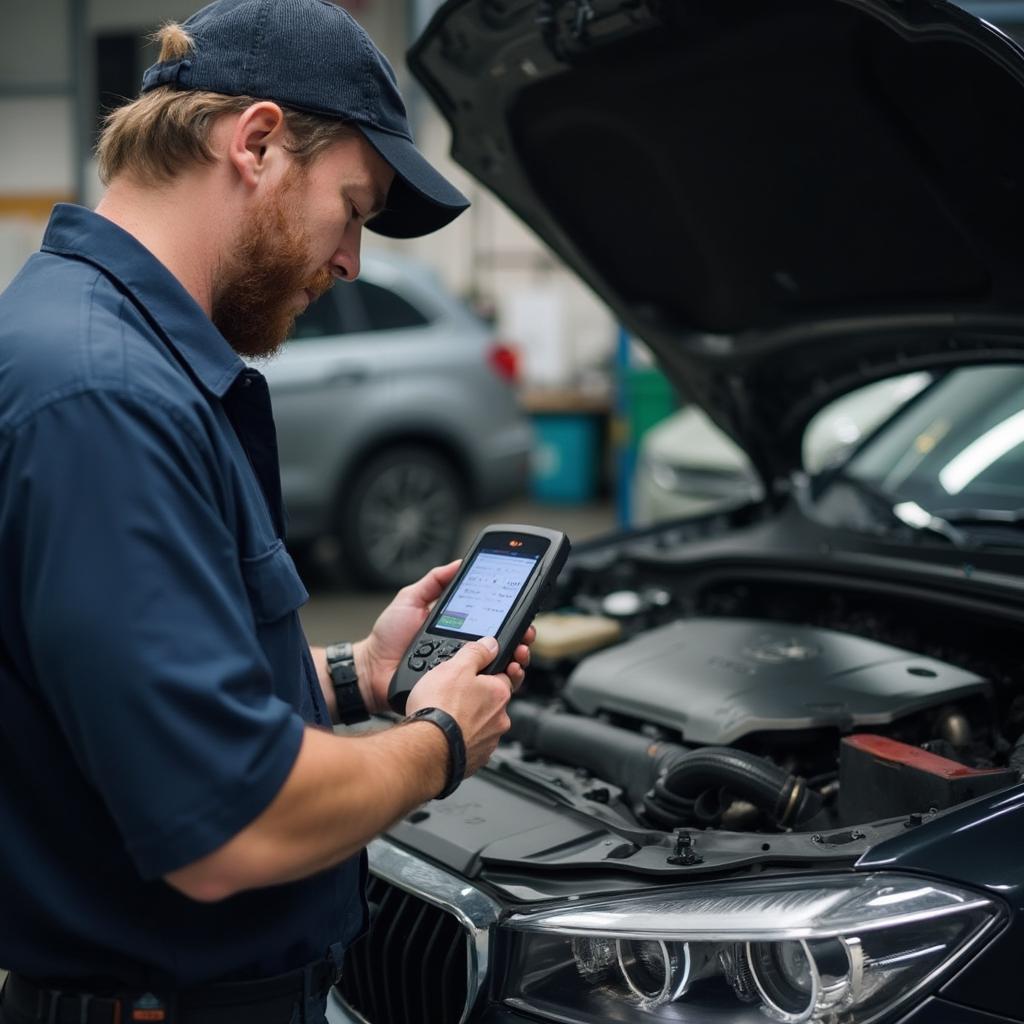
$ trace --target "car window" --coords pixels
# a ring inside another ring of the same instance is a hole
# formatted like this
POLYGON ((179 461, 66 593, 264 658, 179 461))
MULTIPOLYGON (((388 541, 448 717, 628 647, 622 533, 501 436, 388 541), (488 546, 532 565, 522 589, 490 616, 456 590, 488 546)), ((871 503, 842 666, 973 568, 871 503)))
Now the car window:
POLYGON ((815 474, 843 461, 881 425, 926 387, 933 379, 932 374, 922 371, 874 382, 842 396, 826 406, 811 419, 805 431, 803 441, 803 466, 808 473, 815 474))
POLYGON ((820 474, 812 494, 817 517, 829 524, 905 538, 911 534, 961 545, 983 536, 990 542, 1019 544, 1019 524, 1024 521, 1024 366, 1003 364, 959 368, 932 376, 929 383, 896 411, 846 461, 820 474))
POLYGON ((330 336, 423 326, 429 322, 428 317, 404 298, 388 288, 360 280, 337 284, 309 307, 296 321, 292 336, 293 341, 310 340, 330 336))
POLYGON ((848 472, 900 501, 914 501, 931 510, 976 508, 1012 510, 1024 506, 1024 366, 982 366, 955 370, 938 380, 905 412, 874 438, 848 465, 848 472))
POLYGON ((335 286, 308 307, 304 313, 297 318, 291 337, 293 341, 318 338, 347 333, 337 295, 338 287, 335 286))
POLYGON ((357 281, 353 283, 358 292, 366 318, 367 330, 392 330, 422 326, 428 323, 428 318, 404 298, 391 290, 365 281, 357 281))

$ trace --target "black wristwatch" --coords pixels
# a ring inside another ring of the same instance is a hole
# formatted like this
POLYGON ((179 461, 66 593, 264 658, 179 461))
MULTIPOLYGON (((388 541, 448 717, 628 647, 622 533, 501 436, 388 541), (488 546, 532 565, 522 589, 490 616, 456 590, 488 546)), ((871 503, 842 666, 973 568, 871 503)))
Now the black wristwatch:
POLYGON ((326 662, 336 700, 338 721, 343 724, 352 724, 368 720, 369 715, 358 685, 358 678, 354 658, 352 644, 347 642, 330 644, 326 648, 326 662))
POLYGON ((432 722, 445 734, 449 749, 449 761, 448 776, 444 787, 434 799, 443 799, 455 791, 464 779, 466 768, 466 751, 462 731, 456 720, 446 712, 438 708, 425 707, 406 717, 405 722, 424 720, 432 722))

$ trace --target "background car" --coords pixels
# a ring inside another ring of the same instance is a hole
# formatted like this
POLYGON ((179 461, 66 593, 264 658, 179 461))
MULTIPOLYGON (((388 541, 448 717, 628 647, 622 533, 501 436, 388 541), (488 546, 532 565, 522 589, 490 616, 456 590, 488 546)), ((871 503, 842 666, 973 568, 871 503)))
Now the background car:
POLYGON ((316 546, 331 559, 339 552, 360 581, 374 588, 393 589, 454 558, 467 511, 519 494, 526 485, 532 436, 528 420, 518 407, 513 384, 515 369, 513 352, 496 340, 491 329, 444 289, 433 273, 414 261, 383 253, 365 255, 359 279, 334 286, 297 320, 293 336, 279 355, 262 367, 270 385, 277 430, 290 546, 316 546))
MULTIPOLYGON (((740 447, 718 428, 698 406, 689 405, 652 427, 641 438, 633 487, 633 522, 638 526, 738 505, 763 497, 763 489, 756 471, 740 447)), ((923 371, 877 382, 835 401, 810 422, 804 441, 803 459, 806 472, 817 473, 842 458, 930 381, 931 375, 923 371)))
POLYGON ((370 846, 370 930, 350 951, 330 1008, 332 1021, 617 1024, 1005 1024, 1022 1021, 1024 924, 1024 668, 1019 654, 1024 608, 1024 50, 988 25, 943 0, 821 0, 553 3, 447 0, 409 56, 413 71, 450 121, 457 160, 525 219, 651 349, 665 375, 739 446, 756 474, 761 497, 717 514, 693 516, 576 545, 539 628, 527 681, 509 708, 513 731, 488 764, 447 799, 416 809, 370 846), (806 463, 809 423, 836 403, 912 372, 930 377, 845 463, 817 472, 806 463))

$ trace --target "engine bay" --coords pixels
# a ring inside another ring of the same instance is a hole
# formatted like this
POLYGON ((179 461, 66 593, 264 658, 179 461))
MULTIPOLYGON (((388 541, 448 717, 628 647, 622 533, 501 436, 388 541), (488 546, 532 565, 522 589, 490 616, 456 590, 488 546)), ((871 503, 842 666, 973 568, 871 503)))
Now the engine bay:
POLYGON ((915 601, 871 590, 746 577, 690 574, 681 583, 665 570, 649 572, 634 568, 632 579, 619 574, 609 591, 607 572, 576 572, 559 611, 538 623, 540 638, 570 622, 581 627, 582 649, 539 646, 525 695, 509 706, 513 725, 504 754, 543 769, 558 784, 616 811, 629 826, 670 831, 693 828, 753 833, 818 832, 905 817, 912 821, 1017 783, 1024 777, 1024 694, 1013 641, 1014 626, 941 602, 915 601))
POLYGON ((612 714, 670 729, 686 744, 727 745, 765 733, 828 728, 848 730, 887 725, 957 699, 969 704, 989 693, 989 683, 971 672, 879 642, 826 629, 750 619, 709 618, 701 616, 668 623, 579 661, 561 694, 570 708, 587 715, 612 714))

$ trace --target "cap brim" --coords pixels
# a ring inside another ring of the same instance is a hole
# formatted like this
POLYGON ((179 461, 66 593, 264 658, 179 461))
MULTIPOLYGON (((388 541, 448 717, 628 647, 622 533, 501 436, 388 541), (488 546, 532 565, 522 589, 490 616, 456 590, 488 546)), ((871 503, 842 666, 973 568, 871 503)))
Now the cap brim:
POLYGON ((470 205, 469 200, 433 167, 408 139, 361 125, 360 129, 372 146, 395 171, 395 177, 387 199, 387 207, 367 224, 368 229, 386 237, 411 238, 429 234, 450 223, 470 205))

